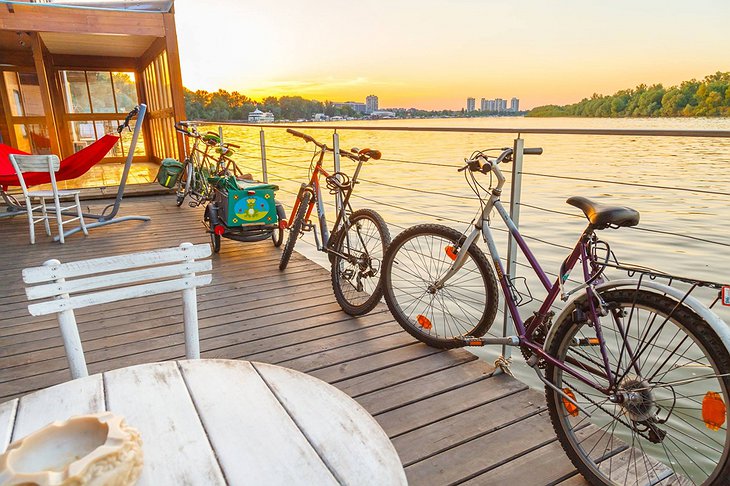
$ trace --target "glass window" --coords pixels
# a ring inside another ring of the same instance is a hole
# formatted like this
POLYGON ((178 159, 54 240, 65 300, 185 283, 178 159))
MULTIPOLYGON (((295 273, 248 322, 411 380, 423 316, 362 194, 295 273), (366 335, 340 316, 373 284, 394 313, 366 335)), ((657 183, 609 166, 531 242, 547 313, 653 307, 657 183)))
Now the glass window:
MULTIPOLYGON (((125 155, 128 153, 132 138, 133 132, 126 130, 121 134, 121 143, 125 155)), ((134 152, 134 156, 144 156, 145 154, 144 135, 142 131, 140 132, 134 152)))
POLYGON ((37 154, 51 154, 50 141, 48 131, 46 126, 42 124, 15 124, 14 128, 17 141, 17 148, 26 152, 37 154))
POLYGON ((90 121, 80 121, 78 122, 70 122, 74 152, 77 152, 86 147, 95 141, 96 141, 96 136, 94 126, 94 122, 90 121))
POLYGON ((68 113, 91 113, 91 106, 89 98, 89 93, 87 89, 86 77, 84 71, 62 71, 61 73, 64 92, 66 103, 66 108, 68 113))
POLYGON ((118 113, 129 113, 137 104, 137 99, 136 83, 134 73, 128 72, 113 72, 112 75, 117 105, 118 113))
POLYGON ((31 73, 19 72, 18 77, 20 82, 21 96, 25 112, 25 116, 44 116, 44 110, 39 81, 36 73, 31 73))
POLYGON ((89 71, 86 74, 88 82, 89 92, 91 96, 92 113, 116 113, 116 109, 113 91, 111 81, 111 75, 109 72, 89 71))
POLYGON ((24 116, 24 112, 23 107, 20 89, 20 84, 17 77, 17 73, 12 71, 5 71, 3 74, 8 96, 10 103, 12 116, 24 116))

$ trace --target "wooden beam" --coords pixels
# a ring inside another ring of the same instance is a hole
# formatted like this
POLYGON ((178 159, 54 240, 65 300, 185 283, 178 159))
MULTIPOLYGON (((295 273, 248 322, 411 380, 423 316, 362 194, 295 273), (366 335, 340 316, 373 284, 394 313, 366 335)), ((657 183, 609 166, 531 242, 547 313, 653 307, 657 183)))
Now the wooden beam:
POLYGON ((26 51, 6 50, 0 49, 0 64, 6 65, 21 66, 34 66, 33 56, 31 51, 26 51))
POLYGON ((51 58, 54 66, 60 69, 94 69, 113 70, 134 71, 137 69, 138 59, 129 57, 121 57, 85 56, 58 54, 52 54, 51 58))
MULTIPOLYGON (((146 116, 142 126, 143 142, 145 151, 145 155, 149 158, 151 158, 153 154, 150 124, 150 119, 146 116)), ((142 103, 148 106, 148 114, 150 111, 143 82, 143 71, 140 67, 135 73, 135 82, 138 100, 138 103, 142 103)))
POLYGON ((4 9, 0 9, 0 30, 35 32, 56 32, 137 35, 149 35, 159 37, 164 36, 165 31, 162 14, 149 12, 129 11, 92 10, 78 8, 69 8, 39 4, 14 4, 14 13, 4 9))
POLYGON ((160 37, 155 40, 145 52, 140 57, 137 62, 137 68, 141 71, 143 71, 159 54, 165 50, 166 42, 164 38, 160 37))
POLYGON ((49 136, 51 152, 55 154, 61 154, 61 151, 57 129, 55 122, 54 112, 49 83, 48 73, 44 57, 42 41, 37 32, 31 32, 31 42, 36 72, 39 81, 39 85, 46 121, 49 136))
MULTIPOLYGON (((174 110, 173 122, 181 121, 186 119, 185 104, 178 46, 174 14, 167 13, 163 15, 166 34, 165 36, 167 56, 168 68, 170 79, 170 87, 172 92, 173 112, 174 110)), ((181 158, 184 153, 184 138, 179 132, 175 131, 174 133, 177 139, 178 157, 181 158)))

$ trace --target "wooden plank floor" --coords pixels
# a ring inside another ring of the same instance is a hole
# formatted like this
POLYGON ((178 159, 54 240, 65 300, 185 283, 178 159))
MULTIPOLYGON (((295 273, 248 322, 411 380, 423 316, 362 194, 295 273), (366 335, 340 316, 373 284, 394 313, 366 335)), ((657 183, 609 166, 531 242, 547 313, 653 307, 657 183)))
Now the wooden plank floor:
MULTIPOLYGON (((504 484, 510 481, 520 485, 583 484, 557 442, 548 418, 542 394, 505 375, 494 375, 491 367, 464 350, 438 351, 415 341, 398 327, 383 304, 367 316, 352 318, 341 311, 332 294, 329 272, 296 253, 285 273, 278 270, 279 251, 268 241, 246 244, 223 239, 221 254, 213 256, 213 283, 198 290, 201 348, 203 358, 247 359, 282 365, 317 376, 349 394, 374 415, 396 445, 411 485, 504 484)), ((27 220, 22 217, 0 219, 0 402, 70 379, 55 317, 33 317, 28 314, 20 270, 56 257, 63 262, 178 245, 184 241, 199 243, 209 241, 201 223, 202 208, 177 208, 171 196, 128 198, 121 213, 152 216, 151 223, 132 221, 93 230, 88 238, 80 234, 69 237, 65 245, 53 243, 41 233, 35 246, 29 245, 27 220)), ((90 373, 143 363, 184 357, 180 296, 170 294, 78 310, 77 317, 90 373)), ((104 201, 88 201, 96 211, 104 201)))

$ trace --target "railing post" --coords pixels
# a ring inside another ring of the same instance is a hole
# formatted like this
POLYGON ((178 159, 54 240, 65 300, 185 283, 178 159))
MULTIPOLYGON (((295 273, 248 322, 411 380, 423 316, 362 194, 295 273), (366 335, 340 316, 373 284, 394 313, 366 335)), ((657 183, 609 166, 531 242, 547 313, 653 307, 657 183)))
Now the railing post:
POLYGON ((260 130, 260 140, 261 158, 262 166, 263 182, 268 183, 267 161, 265 143, 265 137, 264 130, 262 127, 260 130))
MULTIPOLYGON (((509 207, 510 211, 510 217, 513 221, 516 227, 519 228, 519 220, 522 178, 522 172, 524 141, 518 133, 518 137, 514 141, 510 201, 509 207)), ((508 238, 507 265, 507 276, 511 281, 516 275, 516 268, 518 248, 515 238, 510 234, 508 238)), ((505 336, 513 335, 515 331, 515 327, 505 303, 503 331, 505 336)), ((511 358, 512 346, 502 345, 502 356, 506 359, 511 358)))
MULTIPOLYGON (((334 173, 340 172, 341 168, 340 147, 339 140, 339 136, 335 129, 333 136, 333 141, 334 163, 334 173)), ((336 200, 336 207, 339 208, 340 206, 340 194, 339 192, 335 194, 336 200)))

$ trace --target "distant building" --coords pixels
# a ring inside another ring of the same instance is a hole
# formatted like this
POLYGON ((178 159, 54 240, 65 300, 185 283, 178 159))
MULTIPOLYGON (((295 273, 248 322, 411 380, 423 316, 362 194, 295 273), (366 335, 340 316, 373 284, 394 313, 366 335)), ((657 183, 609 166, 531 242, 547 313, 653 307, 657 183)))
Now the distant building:
POLYGON ((497 113, 505 112, 507 104, 505 99, 497 98, 494 100, 495 104, 494 111, 499 112, 497 113))
MULTIPOLYGON (((333 107, 339 108, 344 106, 348 106, 358 113, 363 113, 363 114, 367 113, 367 107, 366 103, 349 101, 342 103, 333 103, 333 107)), ((376 104, 377 106, 377 99, 376 104)))
POLYGON ((325 121, 329 119, 324 113, 317 113, 312 116, 313 121, 325 121))
POLYGON ((467 112, 471 112, 475 111, 475 98, 469 97, 466 101, 466 110, 467 112))
POLYGON ((488 101, 487 99, 483 98, 481 98, 480 103, 480 111, 487 111, 488 101))
POLYGON ((495 100, 493 99, 489 99, 491 100, 487 100, 487 107, 486 111, 492 112, 496 111, 495 104, 495 100))
POLYGON ((248 114, 248 122, 253 123, 267 123, 274 122, 275 119, 273 113, 269 112, 263 112, 258 109, 256 109, 248 114))
POLYGON ((373 111, 370 115, 375 118, 395 118, 395 112, 382 110, 375 110, 377 111, 373 111))
POLYGON ((379 106, 378 103, 378 97, 374 95, 370 95, 366 97, 366 101, 365 105, 366 105, 365 113, 368 114, 378 111, 379 106))
POLYGON ((510 111, 514 112, 518 112, 519 110, 519 99, 515 97, 514 96, 511 100, 510 107, 510 111))

